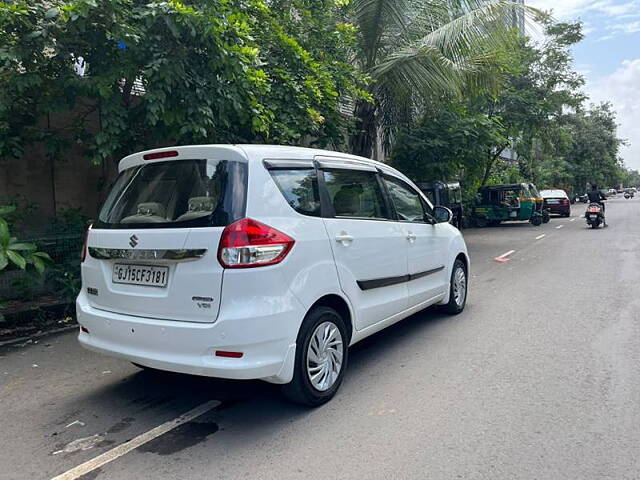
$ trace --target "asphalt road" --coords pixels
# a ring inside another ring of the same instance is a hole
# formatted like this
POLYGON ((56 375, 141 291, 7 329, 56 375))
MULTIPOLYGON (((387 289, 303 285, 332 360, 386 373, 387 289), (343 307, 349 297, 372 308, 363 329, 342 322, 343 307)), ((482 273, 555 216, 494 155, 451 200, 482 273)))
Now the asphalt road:
POLYGON ((130 364, 81 350, 71 332, 28 345, 0 350, 0 479, 50 479, 108 451, 113 461, 87 473, 82 479, 395 479, 639 479, 640 472, 640 199, 609 201, 607 229, 587 230, 578 204, 571 219, 555 219, 540 227, 518 224, 465 232, 474 267, 468 307, 461 316, 450 318, 430 310, 414 316, 355 346, 351 355, 348 374, 337 398, 315 411, 291 405, 281 398, 276 387, 259 382, 234 382, 141 372, 130 364), (128 440, 159 433, 152 429, 214 399, 205 413, 125 454, 117 448, 128 440), (512 250, 505 263, 494 258, 512 250))

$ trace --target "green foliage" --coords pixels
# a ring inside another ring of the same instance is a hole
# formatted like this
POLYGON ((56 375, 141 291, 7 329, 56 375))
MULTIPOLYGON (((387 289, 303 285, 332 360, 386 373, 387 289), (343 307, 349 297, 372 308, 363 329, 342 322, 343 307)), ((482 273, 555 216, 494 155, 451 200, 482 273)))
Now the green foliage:
POLYGON ((492 69, 493 57, 511 43, 513 20, 515 12, 538 15, 537 11, 509 1, 467 0, 353 0, 354 20, 360 31, 356 60, 363 70, 374 79, 369 89, 373 102, 360 101, 356 107, 358 133, 353 136, 351 144, 353 152, 367 157, 372 154, 378 132, 382 132, 384 147, 390 147, 399 126, 411 124, 421 112, 423 104, 445 97, 460 97, 464 91, 493 87, 496 77, 492 69))
MULTIPOLYGON (((30 265, 34 267, 37 272, 41 274, 45 271, 47 265, 51 263, 51 259, 47 253, 39 251, 36 245, 29 243, 21 242, 15 237, 11 236, 9 222, 5 219, 16 211, 16 207, 11 205, 0 205, 0 272, 10 269, 18 268, 24 270, 30 265)), ((4 308, 4 303, 0 302, 0 309, 4 308)), ((4 320, 2 313, 0 313, 0 321, 4 320)))
POLYGON ((640 187, 640 172, 637 170, 628 169, 624 169, 621 173, 620 184, 621 182, 624 186, 635 187, 637 188, 640 187))
POLYGON ((136 149, 173 144, 267 141, 281 143, 297 143, 310 136, 322 143, 342 141, 347 121, 336 112, 343 96, 358 98, 364 83, 354 67, 344 61, 355 34, 338 21, 343 2, 325 0, 268 1, 264 0, 195 0, 191 1, 101 0, 20 0, 0 3, 0 156, 19 156, 24 146, 37 140, 46 143, 48 155, 57 156, 73 143, 83 144, 94 161, 117 158, 136 149), (63 131, 53 122, 42 121, 59 113, 72 121, 63 131), (79 76, 73 64, 81 59, 86 63, 86 75, 79 76))
POLYGON ((9 226, 6 220, 2 217, 15 211, 15 206, 0 206, 0 271, 10 268, 18 268, 22 270, 26 269, 28 265, 32 265, 38 273, 43 273, 48 263, 52 260, 47 253, 39 251, 35 244, 21 242, 15 237, 11 236, 9 226))
POLYGON ((56 216, 47 227, 45 233, 46 236, 57 236, 61 235, 70 236, 75 236, 79 238, 83 237, 87 229, 89 222, 89 217, 78 208, 68 208, 58 212, 56 216))
POLYGON ((486 114, 470 111, 464 104, 452 103, 445 109, 441 109, 429 115, 425 115, 420 122, 401 133, 395 146, 391 160, 393 165, 411 177, 420 181, 462 179, 479 175, 480 159, 484 158, 498 145, 508 142, 505 129, 498 118, 489 118, 486 114))
POLYGON ((554 23, 546 17, 542 22, 546 31, 546 41, 540 46, 514 34, 509 49, 498 50, 488 65, 498 80, 495 89, 469 89, 463 101, 457 102, 447 99, 430 105, 422 119, 400 136, 393 153, 393 163, 416 179, 427 180, 459 178, 464 182, 466 189, 475 191, 480 185, 532 181, 542 188, 563 188, 569 191, 584 191, 587 182, 613 186, 624 178, 625 172, 617 156, 622 141, 616 137, 615 113, 608 104, 585 108, 585 97, 581 90, 585 80, 574 71, 570 48, 582 39, 581 26, 576 23, 554 23), (499 158, 507 147, 514 147, 518 154, 518 162, 508 163, 499 158))

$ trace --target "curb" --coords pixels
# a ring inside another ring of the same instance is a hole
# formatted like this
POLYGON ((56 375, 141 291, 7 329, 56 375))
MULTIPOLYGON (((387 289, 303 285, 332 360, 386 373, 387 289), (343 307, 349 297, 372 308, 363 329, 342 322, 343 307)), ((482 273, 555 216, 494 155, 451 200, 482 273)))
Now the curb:
POLYGON ((9 346, 19 343, 23 343, 32 340, 59 333, 70 331, 78 328, 78 324, 73 324, 75 325, 71 325, 47 331, 32 335, 4 341, 0 341, 0 347, 9 346))

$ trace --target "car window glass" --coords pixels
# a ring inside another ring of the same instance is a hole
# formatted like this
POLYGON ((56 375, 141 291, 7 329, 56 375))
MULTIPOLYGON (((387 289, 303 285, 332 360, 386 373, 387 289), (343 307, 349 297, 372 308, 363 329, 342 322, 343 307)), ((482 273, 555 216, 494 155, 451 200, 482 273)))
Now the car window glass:
POLYGON ((280 169, 270 170, 270 173, 289 205, 299 213, 312 216, 320 216, 320 203, 316 170, 312 169, 280 169))
POLYGON ((333 206, 336 217, 384 219, 389 219, 377 175, 373 172, 350 170, 323 170, 324 181, 330 202, 333 206))
POLYGON ((173 228, 181 226, 225 226, 243 215, 246 193, 246 165, 223 160, 203 159, 186 159, 177 161, 166 161, 143 164, 128 169, 122 172, 116 181, 100 212, 98 221, 101 228, 124 228, 134 226, 138 228, 173 228))
POLYGON ((393 203, 399 220, 404 221, 424 223, 425 203, 417 192, 400 180, 390 177, 385 176, 384 181, 388 190, 391 199, 393 203))

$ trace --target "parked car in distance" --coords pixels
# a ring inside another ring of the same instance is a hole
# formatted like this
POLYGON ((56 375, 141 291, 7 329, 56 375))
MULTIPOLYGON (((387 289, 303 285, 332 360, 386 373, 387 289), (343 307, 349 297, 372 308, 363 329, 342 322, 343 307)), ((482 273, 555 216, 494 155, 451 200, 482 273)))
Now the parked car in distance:
POLYGON ((435 303, 450 314, 460 313, 465 307, 469 274, 469 257, 461 232, 450 224, 451 210, 434 206, 406 176, 385 164, 347 154, 295 147, 252 145, 175 146, 126 156, 119 164, 120 173, 96 221, 87 233, 82 262, 82 290, 76 302, 80 344, 91 350, 124 359, 146 368, 232 379, 260 379, 284 386, 284 393, 293 400, 313 407, 331 399, 341 384, 347 364, 349 346, 435 303))
POLYGON ((453 218, 451 223, 459 229, 462 229, 462 222, 464 213, 462 201, 462 190, 459 182, 447 182, 436 181, 432 182, 428 182, 416 183, 420 189, 427 197, 433 205, 447 207, 453 212, 453 218))
POLYGON ((615 196, 617 194, 617 190, 612 188, 611 187, 608 191, 608 195, 611 196, 615 196))
POLYGON ((555 214, 567 217, 569 217, 571 213, 571 207, 569 198, 566 192, 560 189, 552 189, 548 190, 542 190, 540 193, 544 200, 545 207, 551 214, 555 214))

